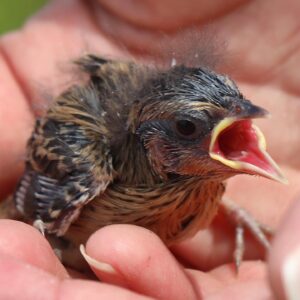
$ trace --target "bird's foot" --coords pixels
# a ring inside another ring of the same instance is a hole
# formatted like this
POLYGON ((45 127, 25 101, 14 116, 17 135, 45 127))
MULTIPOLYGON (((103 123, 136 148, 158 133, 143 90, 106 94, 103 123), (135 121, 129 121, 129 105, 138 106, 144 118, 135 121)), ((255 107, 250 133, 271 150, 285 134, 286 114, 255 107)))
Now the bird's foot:
POLYGON ((224 211, 236 225, 235 248, 234 255, 234 259, 237 271, 243 259, 245 248, 244 230, 246 227, 267 251, 270 247, 270 243, 267 236, 271 235, 273 234, 273 230, 267 226, 259 223, 251 214, 231 200, 227 198, 223 198, 221 204, 224 211))
POLYGON ((39 230, 42 235, 45 236, 45 231, 46 227, 44 222, 40 219, 38 219, 33 222, 33 226, 38 230, 39 230))

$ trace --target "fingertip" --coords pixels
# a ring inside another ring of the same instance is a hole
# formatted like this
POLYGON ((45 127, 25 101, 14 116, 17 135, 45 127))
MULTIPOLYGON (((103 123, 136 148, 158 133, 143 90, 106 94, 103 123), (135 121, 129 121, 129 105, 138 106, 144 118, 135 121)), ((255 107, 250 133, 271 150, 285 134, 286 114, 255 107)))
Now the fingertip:
POLYGON ((59 279, 45 271, 38 268, 6 253, 1 251, 0 260, 0 299, 23 299, 21 300, 39 299, 50 300, 55 299, 56 291, 57 293, 59 279))
POLYGON ((49 244, 40 233, 40 232, 31 226, 22 222, 2 219, 0 222, 0 251, 1 251, 32 265, 51 273, 59 277, 64 278, 68 276, 67 272, 55 255, 49 244))
POLYGON ((165 247, 157 236, 152 232, 144 228, 132 225, 109 225, 95 232, 89 239, 86 246, 87 248, 87 252, 93 255, 97 255, 101 253, 102 259, 109 260, 115 264, 118 263, 117 257, 111 254, 114 254, 120 256, 124 259, 130 260, 135 252, 135 261, 138 260, 141 262, 148 260, 148 255, 144 256, 146 252, 141 250, 146 250, 145 247, 147 247, 147 250, 153 254, 163 251, 162 247, 165 251, 165 247))
MULTIPOLYGON (((160 243, 159 239, 153 232, 141 227, 130 225, 110 225, 112 226, 107 226, 95 232, 89 239, 86 246, 86 253, 90 256, 87 260, 97 276, 102 280, 125 287, 131 284, 130 281, 134 281, 136 277, 140 276, 139 270, 141 265, 146 265, 149 258, 143 248, 146 244, 147 246, 149 240, 155 240, 154 244, 160 243), (105 265, 116 272, 109 272, 106 267, 103 268, 105 265), (130 279, 128 283, 127 278, 130 273, 130 279)), ((149 247, 148 251, 154 255, 154 253, 149 247)))

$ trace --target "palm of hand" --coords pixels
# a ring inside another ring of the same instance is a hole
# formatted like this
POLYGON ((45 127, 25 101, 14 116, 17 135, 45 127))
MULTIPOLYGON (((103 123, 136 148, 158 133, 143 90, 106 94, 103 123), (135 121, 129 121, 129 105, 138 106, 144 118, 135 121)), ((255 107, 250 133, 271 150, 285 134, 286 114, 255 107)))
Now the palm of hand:
MULTIPOLYGON (((226 13, 221 11, 216 21, 216 26, 220 35, 227 41, 230 55, 227 67, 237 81, 246 96, 272 113, 272 120, 258 121, 269 142, 270 153, 282 167, 291 183, 288 187, 264 180, 240 176, 229 181, 228 194, 238 201, 264 223, 272 225, 276 224, 297 192, 296 183, 300 178, 299 170, 300 162, 297 158, 300 142, 298 119, 300 108, 297 97, 300 93, 297 74, 300 63, 296 58, 299 51, 299 37, 294 34, 299 26, 297 10, 290 7, 300 5, 291 0, 289 8, 278 0, 273 4, 254 2, 239 5, 239 8, 226 13), (284 23, 287 19, 291 21, 283 27, 279 20, 284 23), (272 5, 272 13, 268 9, 268 5, 272 5)), ((115 283, 146 295, 163 299, 194 299, 200 292, 208 299, 236 295, 245 295, 242 299, 253 299, 252 290, 256 299, 263 298, 270 293, 265 280, 265 265, 258 262, 248 262, 242 268, 238 279, 231 267, 226 262, 230 261, 233 248, 233 229, 221 230, 223 220, 218 220, 212 228, 199 233, 194 239, 176 247, 174 251, 186 263, 192 266, 195 270, 182 270, 161 243, 149 233, 135 228, 129 228, 133 232, 121 240, 128 250, 117 251, 121 239, 112 238, 124 229, 117 227, 105 230, 95 235, 88 244, 87 250, 94 257, 111 264, 120 272, 122 276, 109 275, 98 272, 105 281, 115 283), (98 250, 96 244, 104 238, 112 242, 98 250), (131 268, 126 261, 135 255, 135 261, 131 268), (218 267, 206 273, 196 270, 213 268, 218 267), (144 246, 137 249, 131 245, 141 244, 139 238, 144 246), (150 271, 145 273, 145 264, 150 271)), ((36 83, 44 79, 46 74, 50 87, 57 85, 56 79, 58 63, 81 55, 86 45, 100 54, 124 55, 120 49, 108 40, 91 20, 86 7, 75 1, 68 9, 69 13, 62 17, 59 13, 63 5, 68 6, 70 1, 50 4, 49 9, 32 19, 22 31, 2 38, 3 61, 1 66, 6 81, 0 94, 3 116, 1 126, 4 138, 0 142, 5 144, 0 147, 1 158, 0 170, 8 170, 0 180, 3 195, 15 180, 20 169, 16 162, 25 150, 25 143, 31 128, 33 102, 26 103, 26 99, 35 99, 36 83), (17 105, 4 105, 9 100, 17 105), (11 145, 12 151, 8 151, 7 143, 11 145), (75 17, 80 17, 80 25, 75 17), (16 132, 20 138, 15 140, 16 132), (24 51, 24 44, 28 46, 24 51)), ((40 269, 47 270, 55 280, 66 278, 66 274, 42 239, 31 230, 20 225, 2 222, 0 250, 10 255, 0 262, 4 266, 14 266, 15 275, 29 279, 24 270, 24 262, 37 267, 33 267, 31 280, 39 281, 36 292, 45 288, 42 284, 48 277, 40 269), (21 230, 26 233, 17 241, 11 241, 11 234, 16 235, 21 230), (24 249, 29 238, 33 242, 24 249)), ((93 295, 106 292, 110 295, 109 287, 79 282, 83 295, 93 295)), ((262 256, 256 244, 249 241, 249 247, 245 258, 256 258, 262 256)), ((69 297, 80 289, 71 281, 64 285, 64 291, 69 297)), ((119 293, 123 297, 128 292, 113 289, 111 293, 119 293)), ((139 299, 140 295, 132 294, 132 299, 139 299)), ((132 33, 129 29, 127 33, 129 38, 132 33)))

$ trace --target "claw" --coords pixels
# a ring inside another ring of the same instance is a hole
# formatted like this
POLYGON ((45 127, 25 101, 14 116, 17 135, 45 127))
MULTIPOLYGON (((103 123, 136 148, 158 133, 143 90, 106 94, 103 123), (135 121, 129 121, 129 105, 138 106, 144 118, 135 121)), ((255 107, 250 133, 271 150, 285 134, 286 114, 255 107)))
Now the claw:
POLYGON ((273 230, 267 226, 261 224, 248 212, 244 209, 240 207, 234 202, 228 198, 224 198, 221 203, 222 206, 225 212, 236 225, 236 235, 235 244, 234 259, 237 271, 238 272, 241 262, 242 262, 245 249, 244 230, 246 228, 250 231, 260 244, 267 250, 269 250, 270 244, 267 235, 273 235, 273 230))
POLYGON ((236 230, 235 243, 235 250, 233 256, 234 256, 234 260, 237 273, 239 270, 239 268, 243 259, 245 248, 244 229, 245 228, 241 225, 243 224, 237 224, 236 230))
POLYGON ((38 219, 34 221, 33 225, 36 229, 40 231, 43 236, 45 236, 45 229, 46 227, 43 221, 39 219, 38 219))

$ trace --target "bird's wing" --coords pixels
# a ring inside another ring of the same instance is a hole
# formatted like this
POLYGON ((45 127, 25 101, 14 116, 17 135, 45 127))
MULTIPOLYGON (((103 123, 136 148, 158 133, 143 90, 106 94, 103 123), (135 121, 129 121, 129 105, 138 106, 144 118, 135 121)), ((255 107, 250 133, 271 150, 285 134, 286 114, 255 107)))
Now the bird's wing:
POLYGON ((81 91, 76 90, 63 95, 52 107, 44 118, 36 122, 36 126, 28 145, 28 153, 26 169, 15 195, 15 201, 18 209, 27 217, 35 221, 41 221, 46 231, 60 235, 64 234, 72 222, 78 215, 83 206, 106 189, 107 185, 113 180, 112 158, 111 158, 105 135, 105 126, 101 122, 100 117, 101 109, 92 100, 92 91, 85 90, 81 91), (95 104, 95 108, 90 106, 95 104))

